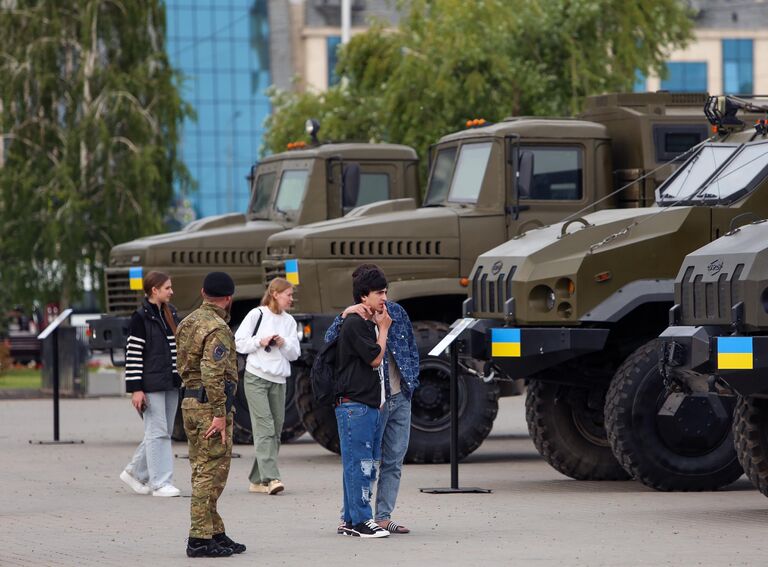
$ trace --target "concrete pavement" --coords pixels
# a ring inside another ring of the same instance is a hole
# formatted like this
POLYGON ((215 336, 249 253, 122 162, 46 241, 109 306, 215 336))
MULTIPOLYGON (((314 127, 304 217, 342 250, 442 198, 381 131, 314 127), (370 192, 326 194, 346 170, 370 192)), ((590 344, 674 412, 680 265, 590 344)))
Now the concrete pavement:
MULTIPOLYGON (((48 400, 0 400, 0 566, 175 565, 243 564, 324 566, 362 562, 396 565, 628 565, 763 565, 767 553, 768 502, 744 477, 723 491, 712 493, 657 493, 634 482, 580 482, 563 477, 540 459, 526 433, 522 398, 503 399, 492 437, 460 467, 461 485, 492 488, 493 495, 431 495, 419 493, 419 487, 450 485, 448 465, 406 466, 395 519, 413 529, 411 534, 372 541, 335 535, 340 498, 340 460, 306 437, 281 449, 281 465, 287 490, 277 497, 247 493, 247 476, 253 455, 253 447, 235 446, 242 458, 233 460, 229 483, 219 505, 230 535, 248 546, 246 554, 226 559, 187 559, 184 553, 188 524, 190 484, 188 460, 175 459, 175 483, 182 491, 182 498, 163 499, 132 494, 117 478, 141 438, 141 423, 126 397, 61 401, 61 439, 83 439, 83 445, 36 445, 28 440, 52 439, 52 402, 48 400)), ((185 444, 174 444, 176 453, 186 454, 185 444)))

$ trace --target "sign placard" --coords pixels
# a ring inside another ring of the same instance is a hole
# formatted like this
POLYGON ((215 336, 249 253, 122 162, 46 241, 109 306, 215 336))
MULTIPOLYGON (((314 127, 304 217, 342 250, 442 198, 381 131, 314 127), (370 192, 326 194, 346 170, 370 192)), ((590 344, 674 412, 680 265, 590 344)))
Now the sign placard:
POLYGON ((469 325, 470 325, 477 320, 474 318, 464 318, 459 321, 441 341, 429 352, 429 356, 440 356, 456 339, 469 325))

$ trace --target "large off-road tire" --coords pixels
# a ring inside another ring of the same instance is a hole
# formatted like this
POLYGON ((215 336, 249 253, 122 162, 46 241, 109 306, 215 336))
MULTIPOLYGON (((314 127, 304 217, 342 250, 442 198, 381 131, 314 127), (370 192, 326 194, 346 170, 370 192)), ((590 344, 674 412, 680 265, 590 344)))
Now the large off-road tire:
POLYGON ((603 392, 592 392, 586 388, 562 385, 538 380, 534 380, 528 385, 526 401, 526 419, 531 437, 537 450, 551 466, 566 476, 580 480, 627 480, 629 476, 615 459, 605 434, 602 408, 603 392))
MULTIPOLYGON (((428 353, 449 331, 449 325, 430 321, 417 321, 412 324, 420 355, 420 386, 414 394, 412 402, 412 417, 409 447, 405 459, 408 463, 442 463, 450 461, 450 365, 448 356, 429 357, 428 353)), ((494 383, 485 383, 472 375, 460 373, 458 385, 459 392, 458 407, 459 414, 458 457, 462 459, 477 449, 489 434, 498 411, 499 387, 494 383)))
POLYGON ((311 385, 310 367, 303 363, 292 364, 296 370, 296 406, 303 425, 312 438, 327 450, 339 454, 340 448, 337 425, 334 408, 330 405, 322 405, 317 403, 314 398, 311 385))
POLYGON ((619 367, 612 380, 606 400, 605 415, 608 438, 616 458, 633 478, 654 489, 666 491, 696 491, 713 490, 728 485, 740 477, 743 472, 736 455, 731 427, 733 414, 732 399, 705 393, 687 396, 679 392, 668 392, 658 368, 658 341, 654 340, 639 348, 619 367))
POLYGON ((746 398, 739 397, 736 406, 733 427, 733 433, 738 459, 748 477, 763 495, 768 496, 768 399, 750 397, 746 398))
MULTIPOLYGON (((305 432, 295 401, 296 382, 295 377, 295 370, 292 369, 292 376, 286 380, 285 420, 281 434, 281 443, 288 443, 298 438, 305 432)), ((233 431, 233 443, 238 444, 253 444, 252 427, 248 405, 243 384, 239 384, 235 398, 235 406, 236 410, 233 431)))

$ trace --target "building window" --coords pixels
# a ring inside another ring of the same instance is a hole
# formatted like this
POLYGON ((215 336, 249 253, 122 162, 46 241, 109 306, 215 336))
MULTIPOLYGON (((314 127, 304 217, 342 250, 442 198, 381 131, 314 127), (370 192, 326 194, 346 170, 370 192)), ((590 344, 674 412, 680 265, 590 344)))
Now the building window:
POLYGON ((724 39, 722 43, 723 59, 723 91, 727 94, 753 94, 753 39, 724 39))
POLYGON ((705 92, 708 90, 707 85, 707 62, 671 62, 667 64, 668 77, 661 81, 661 89, 676 92, 705 92))
POLYGON ((341 38, 338 36, 331 36, 327 38, 327 52, 328 74, 328 87, 333 86, 339 82, 339 78, 336 73, 337 57, 338 48, 341 43, 341 38))

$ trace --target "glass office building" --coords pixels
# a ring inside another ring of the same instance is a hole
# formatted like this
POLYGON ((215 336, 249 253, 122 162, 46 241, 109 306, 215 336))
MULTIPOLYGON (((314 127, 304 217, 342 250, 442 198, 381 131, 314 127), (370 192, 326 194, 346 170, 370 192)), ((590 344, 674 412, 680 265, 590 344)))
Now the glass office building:
POLYGON ((167 0, 166 5, 168 42, 167 47, 172 65, 185 75, 182 91, 184 99, 194 107, 197 119, 184 122, 179 153, 197 184, 197 190, 187 197, 197 217, 246 211, 249 195, 246 177, 257 158, 262 139, 264 121, 270 110, 266 89, 270 84, 269 51, 269 28, 267 16, 267 0, 167 0))

